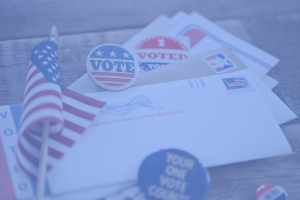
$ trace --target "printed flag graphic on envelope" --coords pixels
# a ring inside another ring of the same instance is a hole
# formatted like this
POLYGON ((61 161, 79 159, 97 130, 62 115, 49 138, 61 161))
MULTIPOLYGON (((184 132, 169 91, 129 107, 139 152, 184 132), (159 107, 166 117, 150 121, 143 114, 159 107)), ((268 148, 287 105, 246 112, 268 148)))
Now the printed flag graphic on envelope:
POLYGON ((221 73, 223 72, 232 70, 237 68, 237 67, 232 60, 231 61, 227 55, 226 57, 226 54, 222 52, 221 52, 201 58, 205 61, 206 65, 207 64, 217 73, 221 73))

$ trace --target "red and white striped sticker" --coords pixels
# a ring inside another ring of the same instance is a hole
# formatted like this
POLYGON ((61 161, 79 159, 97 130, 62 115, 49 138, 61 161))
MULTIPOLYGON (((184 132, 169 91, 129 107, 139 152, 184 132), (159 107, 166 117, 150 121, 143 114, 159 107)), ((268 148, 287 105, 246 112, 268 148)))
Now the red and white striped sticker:
POLYGON ((122 47, 117 45, 111 44, 104 44, 106 45, 101 45, 93 49, 89 54, 87 58, 86 63, 87 72, 91 79, 99 86, 105 89, 110 90, 123 90, 131 86, 136 80, 138 76, 138 72, 139 68, 136 60, 131 53, 122 47))

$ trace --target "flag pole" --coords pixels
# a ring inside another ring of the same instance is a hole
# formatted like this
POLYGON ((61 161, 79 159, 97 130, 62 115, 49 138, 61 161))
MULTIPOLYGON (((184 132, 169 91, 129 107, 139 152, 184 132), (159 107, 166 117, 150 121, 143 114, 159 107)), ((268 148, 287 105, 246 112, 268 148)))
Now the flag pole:
MULTIPOLYGON (((42 138, 41 145, 41 152, 39 166, 39 170, 37 184, 37 200, 43 200, 45 188, 46 175, 47 167, 48 146, 49 130, 50 124, 50 120, 46 120, 43 124, 42 138)), ((58 43, 58 32, 56 27, 54 25, 51 29, 48 40, 56 43, 57 45, 58 43)))
POLYGON ((42 140, 40 160, 39 167, 38 179, 37 190, 37 199, 39 200, 43 200, 44 194, 45 185, 45 181, 47 166, 48 145, 49 132, 49 128, 50 124, 49 120, 48 120, 43 123, 42 140))

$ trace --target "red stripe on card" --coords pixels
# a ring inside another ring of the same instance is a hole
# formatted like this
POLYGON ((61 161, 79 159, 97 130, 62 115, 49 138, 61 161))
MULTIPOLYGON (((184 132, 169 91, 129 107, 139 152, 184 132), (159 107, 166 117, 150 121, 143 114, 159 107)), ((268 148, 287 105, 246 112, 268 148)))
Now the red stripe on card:
POLYGON ((112 83, 102 83, 109 86, 123 86, 125 84, 112 83))
POLYGON ((90 72, 94 75, 97 75, 110 76, 126 77, 130 77, 132 78, 136 75, 134 74, 121 73, 109 72, 90 72))
POLYGON ((76 108, 68 104, 64 103, 63 104, 63 110, 72 114, 78 117, 91 121, 97 116, 93 114, 92 114, 76 108))
POLYGON ((123 82, 128 83, 132 80, 130 79, 116 78, 112 78, 102 77, 94 77, 99 81, 106 81, 119 82, 123 82))
POLYGON ((16 199, 16 197, 14 191, 12 180, 10 176, 10 174, 6 157, 4 150, 3 144, 0 137, 0 176, 0 197, 4 199, 16 199))
POLYGON ((78 93, 68 89, 62 87, 61 90, 62 90, 62 94, 66 96, 76 100, 80 102, 90 106, 99 108, 103 108, 103 106, 107 103, 105 102, 99 101, 94 99, 78 93))

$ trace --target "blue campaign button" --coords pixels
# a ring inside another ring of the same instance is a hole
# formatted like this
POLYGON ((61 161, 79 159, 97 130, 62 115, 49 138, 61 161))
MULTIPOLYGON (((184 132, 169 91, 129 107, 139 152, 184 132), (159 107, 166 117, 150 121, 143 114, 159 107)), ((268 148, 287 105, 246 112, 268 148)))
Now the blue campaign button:
POLYGON ((110 90, 122 90, 127 88, 131 86, 136 80, 138 76, 139 67, 137 62, 131 53, 127 50, 120 46, 111 44, 104 44, 106 45, 101 45, 95 48, 90 52, 86 61, 86 66, 87 72, 90 78, 99 86, 105 89, 110 90))
POLYGON ((192 155, 184 151, 176 149, 168 149, 156 152, 148 156, 143 162, 140 167, 138 175, 138 185, 145 196, 146 196, 147 200, 202 200, 206 198, 208 194, 210 186, 210 179, 209 174, 205 167, 192 155))

